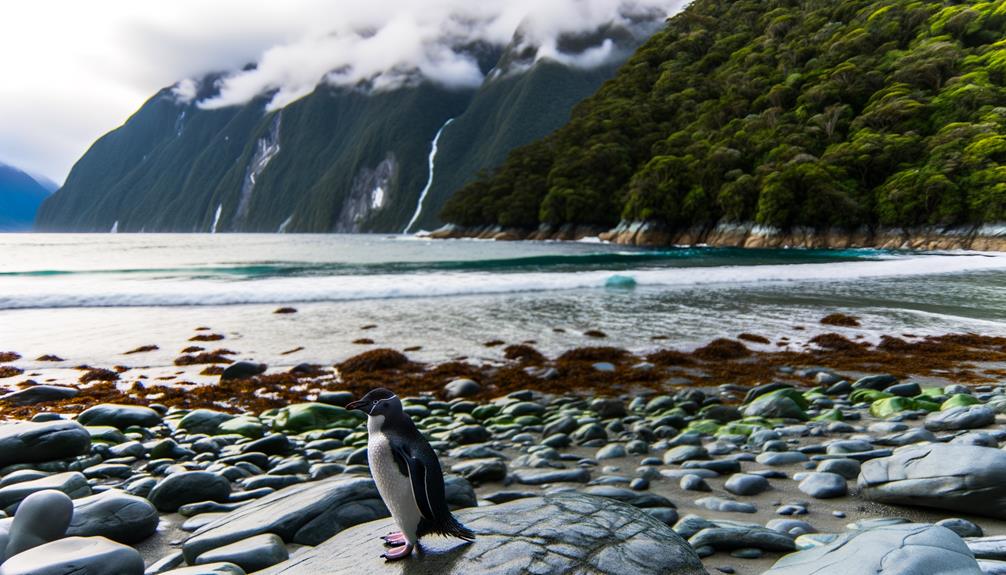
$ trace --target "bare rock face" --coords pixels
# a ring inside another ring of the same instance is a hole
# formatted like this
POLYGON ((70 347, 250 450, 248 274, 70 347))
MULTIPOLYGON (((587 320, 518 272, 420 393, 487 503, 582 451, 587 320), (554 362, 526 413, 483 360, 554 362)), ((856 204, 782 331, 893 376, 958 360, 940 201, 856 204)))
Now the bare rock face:
MULTIPOLYGON (((459 520, 477 533, 476 540, 470 544, 459 540, 432 537, 422 542, 423 552, 405 561, 408 572, 419 574, 450 574, 515 575, 528 572, 544 575, 571 573, 615 575, 654 575, 658 574, 693 575, 707 574, 693 548, 668 526, 637 508, 610 499, 577 493, 564 493, 520 500, 505 504, 464 510, 456 514, 459 520)), ((333 575, 383 572, 388 569, 380 555, 385 549, 378 537, 396 529, 390 520, 380 520, 347 529, 314 549, 264 571, 259 575, 333 575)))

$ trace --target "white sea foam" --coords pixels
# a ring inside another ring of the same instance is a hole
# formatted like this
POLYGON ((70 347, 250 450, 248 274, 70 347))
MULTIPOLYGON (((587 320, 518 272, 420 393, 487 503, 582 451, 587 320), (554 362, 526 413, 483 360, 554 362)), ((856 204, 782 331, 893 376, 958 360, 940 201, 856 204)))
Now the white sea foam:
POLYGON ((700 286, 707 289, 733 288, 746 285, 766 285, 775 283, 838 282, 872 278, 906 277, 998 270, 1006 270, 1006 256, 987 254, 952 255, 948 254, 899 257, 881 260, 780 265, 667 268, 642 270, 603 270, 572 272, 495 273, 491 272, 417 272, 397 274, 266 277, 252 280, 221 276, 203 278, 150 276, 132 277, 86 274, 43 279, 36 277, 6 277, 0 284, 0 309, 130 306, 174 306, 331 301, 452 296, 586 289, 603 289, 608 278, 616 274, 631 277, 639 287, 675 289, 700 286))

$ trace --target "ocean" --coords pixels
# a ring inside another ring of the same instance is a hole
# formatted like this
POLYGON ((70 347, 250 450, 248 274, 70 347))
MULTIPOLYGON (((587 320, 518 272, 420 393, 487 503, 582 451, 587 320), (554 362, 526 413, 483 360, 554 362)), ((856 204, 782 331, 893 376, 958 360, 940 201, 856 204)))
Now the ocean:
POLYGON ((463 356, 481 362, 501 359, 502 348, 482 345, 492 339, 512 343, 530 341, 548 356, 585 345, 613 345, 640 352, 660 347, 694 348, 718 337, 735 337, 743 331, 767 337, 772 344, 747 344, 756 349, 801 349, 814 335, 832 331, 874 342, 884 335, 922 335, 958 332, 1006 336, 1006 254, 962 252, 930 253, 865 250, 752 250, 709 248, 646 249, 591 242, 502 242, 467 240, 434 240, 402 235, 334 235, 0 234, 0 351, 15 350, 27 358, 18 365, 40 367, 32 358, 55 353, 65 360, 47 368, 82 364, 170 366, 199 326, 226 336, 219 344, 239 352, 240 358, 281 365, 311 362, 330 364, 373 347, 420 348, 407 354, 421 361, 441 361, 463 356), (860 328, 821 326, 820 318, 836 311, 860 317, 860 328), (156 345, 161 349, 136 357, 123 353, 140 345, 156 345), (274 314, 278 307, 295 307, 297 314, 274 314), (606 338, 587 337, 588 330, 601 330, 606 338), (361 338, 373 340, 373 344, 352 343, 361 338))

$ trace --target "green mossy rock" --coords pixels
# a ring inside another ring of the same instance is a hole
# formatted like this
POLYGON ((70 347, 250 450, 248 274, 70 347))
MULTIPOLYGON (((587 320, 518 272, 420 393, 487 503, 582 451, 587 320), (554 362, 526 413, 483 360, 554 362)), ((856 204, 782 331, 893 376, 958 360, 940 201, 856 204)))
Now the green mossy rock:
POLYGON ((890 397, 877 400, 872 403, 870 407, 870 413, 875 417, 885 419, 904 411, 919 409, 916 401, 912 398, 900 397, 890 397))
POLYGON ((700 420, 691 421, 684 431, 687 432, 692 431, 711 435, 717 433, 720 428, 720 423, 714 420, 708 419, 704 419, 700 420))
POLYGON ((853 391, 849 396, 849 401, 854 404, 859 403, 868 402, 872 403, 878 400, 894 397, 893 394, 881 391, 864 388, 853 391))
POLYGON ((271 426, 273 430, 290 434, 295 434, 322 429, 342 428, 353 429, 366 420, 366 415, 361 412, 330 405, 318 403, 301 403, 265 412, 260 416, 264 419, 271 420, 271 426))
POLYGON ((178 423, 178 427, 192 433, 196 434, 203 433, 211 435, 217 435, 221 424, 234 418, 236 415, 207 409, 196 409, 186 414, 178 423))
POLYGON ((828 410, 812 418, 813 421, 844 421, 844 415, 840 409, 835 408, 835 409, 828 410))
POLYGON ((957 407, 963 407, 982 403, 982 401, 972 395, 966 394, 955 394, 942 403, 939 407, 939 411, 943 411, 957 407))
POLYGON ((744 415, 771 418, 807 420, 808 416, 805 412, 807 405, 806 399, 798 391, 791 389, 781 389, 758 397, 747 406, 744 411, 744 415))
POLYGON ((128 440, 124 433, 114 426, 85 426, 85 428, 91 436, 92 442, 115 444, 123 443, 128 440))
POLYGON ((265 425, 256 417, 247 415, 243 415, 226 421, 220 424, 217 430, 218 434, 235 434, 254 439, 261 438, 265 432, 265 425))

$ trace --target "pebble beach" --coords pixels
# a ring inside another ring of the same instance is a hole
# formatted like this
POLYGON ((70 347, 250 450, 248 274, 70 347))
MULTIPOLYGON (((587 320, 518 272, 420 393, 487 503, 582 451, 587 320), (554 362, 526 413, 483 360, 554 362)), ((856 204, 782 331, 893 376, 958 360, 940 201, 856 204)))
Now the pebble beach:
MULTIPOLYGON (((898 557, 900 573, 925 573, 926 561, 948 561, 963 573, 1006 573, 1006 456, 999 447, 1006 438, 1006 338, 970 334, 887 336, 874 345, 826 331, 798 351, 763 351, 765 337, 753 332, 714 340, 689 351, 660 346, 644 355, 607 345, 599 329, 588 344, 549 358, 528 342, 483 341, 498 360, 422 362, 370 339, 376 326, 360 325, 359 353, 323 364, 267 365, 243 360, 238 342, 208 326, 196 326, 186 341, 149 343, 124 351, 119 364, 67 366, 64 357, 23 358, 14 348, 0 353, 0 455, 0 532, 28 549, 0 565, 0 574, 65 573, 90 562, 118 574, 359 573, 398 572, 402 567, 383 564, 379 538, 393 528, 367 469, 365 415, 342 407, 375 386, 393 389, 440 455, 452 509, 480 535, 473 544, 431 537, 420 560, 439 573, 568 572, 586 567, 608 573, 600 548, 621 558, 626 573, 797 574, 842 564, 845 573, 867 573, 898 557), (144 355, 178 349, 172 371, 145 365, 144 355)), ((819 329, 855 328, 860 319, 844 313, 821 316, 819 329)), ((298 314, 296 307, 280 307, 274 314, 298 314)))

